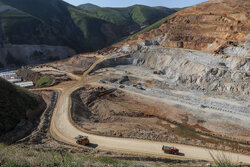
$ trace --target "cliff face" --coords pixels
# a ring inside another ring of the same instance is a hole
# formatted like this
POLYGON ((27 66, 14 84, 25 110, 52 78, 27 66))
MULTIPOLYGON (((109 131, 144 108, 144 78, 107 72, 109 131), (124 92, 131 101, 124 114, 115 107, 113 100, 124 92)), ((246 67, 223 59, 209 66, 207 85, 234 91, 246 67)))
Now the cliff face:
POLYGON ((208 51, 212 53, 222 53, 223 49, 230 46, 237 45, 249 34, 250 30, 250 1, 246 0, 213 0, 185 9, 175 14, 166 22, 159 28, 146 33, 140 35, 127 43, 131 44, 141 39, 154 40, 158 37, 162 46, 174 47, 208 51))
MULTIPOLYGON (((175 87, 192 89, 193 90, 200 90, 208 93, 209 94, 224 95, 235 98, 244 99, 249 99, 250 93, 250 58, 242 56, 237 56, 230 54, 232 56, 221 55, 219 56, 214 54, 197 51, 178 48, 159 47, 154 45, 149 46, 141 45, 137 51, 133 52, 133 57, 136 61, 136 65, 147 67, 158 70, 162 71, 167 82, 175 84, 175 87)), ((243 51, 235 47, 231 50, 239 50, 233 53, 239 54, 243 51)), ((248 49, 250 48, 248 44, 248 49)))

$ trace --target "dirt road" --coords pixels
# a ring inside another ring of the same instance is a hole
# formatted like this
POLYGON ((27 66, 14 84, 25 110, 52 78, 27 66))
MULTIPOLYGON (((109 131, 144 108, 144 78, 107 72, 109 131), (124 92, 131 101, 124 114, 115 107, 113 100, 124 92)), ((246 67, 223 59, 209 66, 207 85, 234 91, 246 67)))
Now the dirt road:
POLYGON ((61 141, 68 144, 77 145, 74 138, 79 134, 88 136, 92 144, 98 149, 108 151, 112 151, 140 155, 144 155, 149 156, 170 158, 179 159, 187 159, 204 160, 213 161, 209 153, 209 152, 213 153, 215 156, 223 154, 227 157, 234 162, 250 163, 250 157, 245 155, 227 152, 219 152, 215 150, 209 150, 204 148, 170 143, 150 141, 134 139, 121 138, 109 137, 94 135, 83 132, 74 126, 71 119, 70 114, 71 101, 70 96, 72 92, 86 84, 87 82, 84 78, 97 64, 107 59, 105 58, 100 58, 97 62, 92 65, 89 70, 85 72, 82 79, 73 85, 65 85, 65 87, 59 91, 59 95, 57 105, 55 109, 52 117, 50 130, 51 134, 56 140, 61 141), (184 156, 176 156, 172 155, 164 154, 161 149, 162 145, 174 146, 180 149, 180 152, 184 154, 184 156))

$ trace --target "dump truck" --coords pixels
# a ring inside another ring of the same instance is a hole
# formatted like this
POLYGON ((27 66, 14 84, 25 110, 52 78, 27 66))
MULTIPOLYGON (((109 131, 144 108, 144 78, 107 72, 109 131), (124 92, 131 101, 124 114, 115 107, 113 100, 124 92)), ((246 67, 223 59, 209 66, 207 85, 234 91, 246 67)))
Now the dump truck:
POLYGON ((178 155, 179 153, 179 149, 178 149, 174 147, 162 146, 162 149, 165 153, 178 155))
POLYGON ((89 140, 87 136, 77 135, 79 136, 75 137, 76 141, 77 144, 84 145, 88 145, 89 144, 89 140))

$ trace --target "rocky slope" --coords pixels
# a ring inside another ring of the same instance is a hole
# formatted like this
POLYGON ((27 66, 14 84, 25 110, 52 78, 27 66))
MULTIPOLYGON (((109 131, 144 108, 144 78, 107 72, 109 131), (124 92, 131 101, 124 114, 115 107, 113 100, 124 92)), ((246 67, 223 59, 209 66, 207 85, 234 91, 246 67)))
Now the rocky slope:
POLYGON ((129 41, 130 45, 134 43, 141 39, 156 40, 161 43, 161 47, 162 46, 174 47, 208 51, 210 52, 221 53, 225 47, 238 45, 249 33, 250 29, 250 17, 249 13, 250 7, 250 2, 247 0, 210 0, 210 1, 185 9, 175 14, 159 28, 146 33, 140 35, 134 38, 134 40, 129 41))
POLYGON ((153 46, 149 47, 143 47, 138 51, 133 54, 137 65, 141 65, 163 71, 165 79, 172 83, 176 83, 176 86, 184 86, 193 89, 197 89, 205 91, 209 93, 220 95, 222 94, 226 94, 235 98, 243 98, 248 99, 250 94, 250 77, 249 73, 250 69, 250 63, 249 58, 232 56, 218 56, 211 54, 200 52, 199 51, 185 50, 177 48, 176 49, 170 48, 161 48, 153 46))
POLYGON ((213 94, 230 96, 234 98, 249 100, 250 90, 250 25, 250 17, 249 13, 250 1, 244 0, 212 0, 183 10, 177 13, 158 28, 146 33, 141 34, 126 42, 118 45, 123 52, 130 53, 135 60, 134 63, 137 65, 154 68, 163 72, 166 81, 176 84, 176 86, 197 90, 201 90, 205 92, 213 94))

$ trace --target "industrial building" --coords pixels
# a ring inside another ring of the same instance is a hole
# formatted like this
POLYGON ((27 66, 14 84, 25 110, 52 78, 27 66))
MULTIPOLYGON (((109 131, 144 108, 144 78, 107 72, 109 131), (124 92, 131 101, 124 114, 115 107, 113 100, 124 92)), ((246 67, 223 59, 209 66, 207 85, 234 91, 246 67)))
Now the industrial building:
POLYGON ((13 79, 18 76, 17 75, 14 71, 9 71, 7 72, 2 72, 0 73, 0 77, 1 77, 7 80, 9 79, 13 79))
POLYGON ((18 76, 14 71, 8 71, 6 72, 2 72, 0 73, 0 77, 3 78, 8 81, 12 83, 14 83, 19 86, 22 87, 30 87, 34 86, 33 82, 32 81, 26 82, 22 82, 22 77, 18 76))
POLYGON ((27 82, 22 82, 14 83, 17 85, 21 87, 30 87, 34 86, 33 82, 31 81, 27 82))

